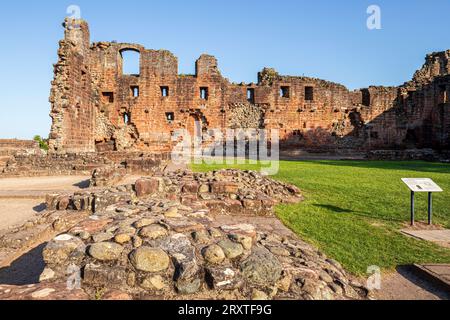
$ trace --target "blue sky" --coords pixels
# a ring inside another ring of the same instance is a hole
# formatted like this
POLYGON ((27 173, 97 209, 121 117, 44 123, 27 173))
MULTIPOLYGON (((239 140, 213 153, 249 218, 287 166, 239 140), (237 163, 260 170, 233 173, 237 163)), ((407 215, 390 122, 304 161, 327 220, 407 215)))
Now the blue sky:
POLYGON ((30 138, 36 134, 47 136, 50 126, 48 95, 52 78, 52 64, 57 61, 58 42, 63 36, 62 22, 68 6, 74 4, 81 8, 81 16, 90 23, 92 41, 136 42, 153 49, 169 49, 178 57, 180 73, 194 73, 194 61, 203 53, 214 54, 219 60, 219 66, 224 76, 235 82, 257 82, 257 72, 266 66, 275 68, 282 74, 313 76, 341 83, 352 89, 375 85, 398 85, 410 79, 415 70, 423 64, 426 53, 450 48, 449 20, 450 0, 390 0, 347 0, 343 1, 321 0, 238 1, 190 0, 116 1, 112 0, 70 1, 59 0, 19 1, 0 2, 0 24, 2 48, 0 52, 0 110, 0 138, 30 138), (381 7, 382 30, 370 30, 366 28, 367 8, 371 3, 381 7))

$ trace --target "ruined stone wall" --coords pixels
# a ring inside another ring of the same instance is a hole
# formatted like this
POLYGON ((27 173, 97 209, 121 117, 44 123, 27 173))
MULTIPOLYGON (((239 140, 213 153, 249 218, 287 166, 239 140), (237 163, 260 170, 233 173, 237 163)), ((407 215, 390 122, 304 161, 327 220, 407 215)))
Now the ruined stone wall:
POLYGON ((169 154, 165 153, 151 154, 143 154, 140 152, 103 152, 91 153, 66 153, 62 154, 52 153, 48 154, 40 153, 33 154, 27 153, 18 153, 8 158, 3 165, 0 165, 0 177, 33 176, 83 175, 91 175, 93 170, 105 168, 107 170, 121 172, 125 174, 143 174, 148 175, 163 170, 169 161, 169 154))
POLYGON ((89 31, 86 23, 81 21, 66 21, 66 33, 59 52, 60 60, 56 66, 51 98, 53 124, 50 139, 51 152, 133 151, 158 152, 170 151, 174 143, 171 139, 174 130, 184 129, 193 134, 200 134, 210 129, 223 129, 231 128, 280 129, 281 148, 301 148, 317 150, 355 149, 359 150, 422 147, 447 148, 450 118, 447 106, 449 87, 449 51, 429 55, 423 68, 415 74, 413 81, 400 87, 371 87, 351 92, 342 85, 314 78, 281 76, 275 70, 266 68, 259 73, 257 84, 232 84, 220 74, 216 58, 203 54, 196 62, 196 71, 194 75, 178 75, 178 60, 171 52, 163 50, 150 50, 135 44, 108 42, 89 44, 89 31), (140 54, 139 74, 129 75, 123 73, 123 53, 130 50, 140 54), (79 22, 80 28, 69 28, 74 23, 79 22))
POLYGON ((33 150, 38 150, 39 148, 39 144, 37 141, 31 140, 27 140, 7 139, 0 139, 0 151, 9 150, 28 150, 26 149, 33 150))
POLYGON ((442 149, 449 149, 450 147, 450 86, 450 50, 429 54, 423 67, 415 73, 412 81, 406 83, 401 89, 403 106, 413 124, 422 123, 422 126, 413 125, 408 128, 408 141, 417 141, 418 145, 442 149))
POLYGON ((18 154, 29 155, 37 155, 42 153, 42 152, 37 141, 31 140, 4 139, 0 139, 0 175, 8 163, 12 159, 18 154))
POLYGON ((49 146, 51 152, 91 152, 95 151, 93 138, 94 120, 94 111, 92 101, 93 95, 89 62, 90 58, 90 52, 89 48, 90 44, 89 29, 87 23, 81 20, 71 20, 67 19, 64 23, 65 29, 65 39, 60 42, 60 47, 58 51, 59 60, 54 66, 55 77, 52 83, 50 100, 52 107, 50 114, 53 120, 50 136, 49 146))

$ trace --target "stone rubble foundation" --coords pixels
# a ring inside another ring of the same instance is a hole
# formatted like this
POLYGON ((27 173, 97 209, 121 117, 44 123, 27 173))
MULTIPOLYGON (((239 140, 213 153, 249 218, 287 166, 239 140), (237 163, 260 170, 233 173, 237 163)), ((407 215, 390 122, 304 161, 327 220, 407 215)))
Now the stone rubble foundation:
POLYGON ((273 222, 273 206, 279 203, 294 203, 302 200, 299 188, 269 179, 253 171, 224 170, 216 172, 198 173, 180 171, 140 179, 133 185, 117 187, 91 193, 68 195, 48 195, 49 211, 44 214, 46 218, 10 232, 0 237, 0 252, 8 252, 7 248, 20 247, 16 240, 38 227, 54 232, 42 253, 46 267, 41 275, 39 284, 25 287, 0 286, 0 299, 187 299, 263 300, 272 299, 306 299, 310 300, 335 299, 366 299, 368 291, 349 276, 339 264, 291 233, 267 232, 254 217, 273 222), (247 216, 246 224, 238 221, 243 214, 247 216))

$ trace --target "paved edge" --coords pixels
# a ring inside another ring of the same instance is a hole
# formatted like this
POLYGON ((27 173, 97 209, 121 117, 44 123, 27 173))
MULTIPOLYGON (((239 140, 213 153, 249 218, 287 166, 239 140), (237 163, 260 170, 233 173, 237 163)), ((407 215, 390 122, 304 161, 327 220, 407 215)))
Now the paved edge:
MULTIPOLYGON (((432 282, 436 285, 446 290, 446 291, 450 292, 450 282, 445 279, 438 274, 429 270, 424 266, 426 265, 413 264, 411 267, 411 271, 412 271, 418 275, 423 277, 432 282)), ((440 264, 431 264, 437 266, 440 264)), ((442 264, 443 266, 448 264, 442 264)))

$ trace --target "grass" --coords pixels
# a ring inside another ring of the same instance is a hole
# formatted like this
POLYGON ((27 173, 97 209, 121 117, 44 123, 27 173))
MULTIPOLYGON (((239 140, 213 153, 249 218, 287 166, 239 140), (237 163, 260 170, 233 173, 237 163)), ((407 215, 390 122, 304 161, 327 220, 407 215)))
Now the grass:
MULTIPOLYGON (((317 246, 330 257, 338 261, 350 272, 357 275, 365 274, 369 266, 376 265, 385 270, 392 270, 399 265, 415 263, 450 263, 450 249, 441 248, 435 244, 406 237, 398 231, 410 220, 409 208, 410 200, 409 191, 400 179, 406 177, 431 178, 443 188, 446 192, 434 195, 434 223, 450 228, 450 164, 420 162, 359 161, 280 161, 280 171, 273 178, 294 184, 302 189, 306 201, 293 205, 281 205, 276 208, 277 215, 285 224, 305 240, 317 246)), ((427 194, 419 194, 416 198, 416 220, 427 221, 427 194)), ((199 164, 191 166, 198 171, 206 171, 229 167, 245 169, 258 169, 259 165, 231 165, 227 166, 199 164)))

